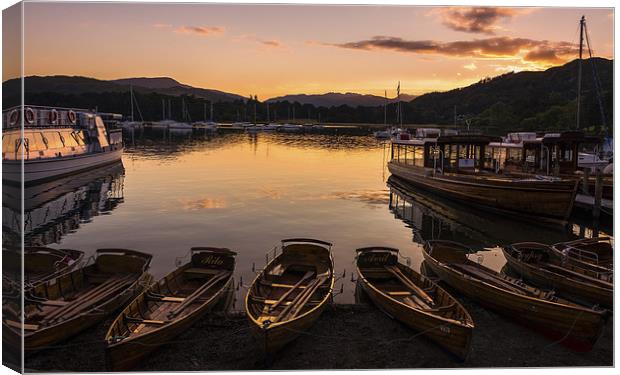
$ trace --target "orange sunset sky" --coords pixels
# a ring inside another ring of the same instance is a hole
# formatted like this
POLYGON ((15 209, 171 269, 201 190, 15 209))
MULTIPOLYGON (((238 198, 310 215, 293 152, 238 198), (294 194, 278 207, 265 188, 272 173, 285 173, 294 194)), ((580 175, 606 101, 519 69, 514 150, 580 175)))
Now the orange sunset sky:
MULTIPOLYGON (((465 86, 487 76, 495 76, 508 71, 539 70, 577 58, 579 17, 586 16, 591 43, 596 56, 613 58, 613 9, 573 8, 504 8, 381 6, 262 5, 122 3, 24 3, 24 67, 26 75, 76 75, 107 79, 141 76, 168 76, 189 85, 226 91, 246 96, 254 93, 262 100, 279 95, 300 93, 353 92, 383 95, 384 88, 393 97, 397 81, 401 81, 402 92, 416 94, 465 86)), ((3 80, 17 76, 19 70, 4 68, 3 80)), ((5 10, 4 28, 12 27, 5 10)), ((12 43, 5 35, 4 43, 12 43)))

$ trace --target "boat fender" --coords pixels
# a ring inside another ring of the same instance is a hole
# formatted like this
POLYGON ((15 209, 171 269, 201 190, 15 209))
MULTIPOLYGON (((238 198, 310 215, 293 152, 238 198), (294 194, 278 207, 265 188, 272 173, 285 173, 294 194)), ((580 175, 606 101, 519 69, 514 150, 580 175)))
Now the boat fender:
POLYGON ((14 109, 9 114, 9 124, 12 125, 16 125, 18 122, 20 117, 20 113, 18 110, 14 109))
POLYGON ((58 113, 56 109, 53 109, 49 112, 48 119, 51 124, 56 124, 58 120, 58 113))
POLYGON ((30 108, 26 108, 24 118, 25 116, 25 121, 29 124, 33 124, 35 120, 35 115, 34 111, 30 108))
POLYGON ((71 124, 75 124, 76 122, 76 114, 73 110, 69 110, 67 114, 68 119, 71 124))

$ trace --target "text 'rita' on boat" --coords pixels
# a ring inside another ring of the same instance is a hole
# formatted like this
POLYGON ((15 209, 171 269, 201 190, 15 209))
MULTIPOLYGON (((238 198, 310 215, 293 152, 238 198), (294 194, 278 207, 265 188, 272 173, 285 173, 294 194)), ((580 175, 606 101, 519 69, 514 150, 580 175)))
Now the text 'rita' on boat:
POLYGON ((231 291, 234 287, 235 252, 225 248, 203 247, 192 247, 191 252, 191 261, 179 267, 151 286, 133 300, 116 318, 107 332, 105 339, 107 344, 106 355, 108 368, 113 371, 124 371, 133 367, 147 354, 188 329, 223 300, 232 297, 231 291))
POLYGON ((376 305, 390 316, 399 320, 415 330, 420 332, 462 360, 466 359, 469 352, 474 324, 472 318, 462 305, 447 292, 429 279, 413 270, 412 268, 398 262, 398 249, 383 247, 367 247, 357 249, 356 268, 362 288, 376 305))
POLYGON ((613 282, 613 248, 610 237, 596 237, 594 238, 582 239, 566 242, 554 244, 552 247, 552 256, 562 262, 576 265, 582 268, 594 271, 606 276, 606 279, 613 282))
POLYGON ((151 260, 151 256, 137 251, 122 249, 98 249, 92 263, 39 284, 24 293, 24 308, 23 313, 25 321, 21 324, 20 300, 5 302, 3 306, 3 338, 19 347, 23 327, 24 350, 29 351, 36 351, 66 339, 98 323, 109 314, 123 306, 151 282, 151 275, 146 272, 151 260))
POLYGON ((110 130, 103 121, 103 117, 113 117, 121 115, 99 113, 90 110, 53 107, 29 106, 8 108, 3 113, 3 137, 2 142, 3 180, 13 183, 33 184, 120 160, 123 152, 122 129, 110 130))
POLYGON ((69 249, 57 249, 40 246, 25 246, 23 253, 20 248, 11 248, 7 247, 3 248, 2 256, 3 264, 3 282, 8 279, 18 283, 21 278, 22 272, 22 260, 23 262, 23 277, 24 285, 28 288, 50 279, 54 278, 79 266, 83 260, 84 254, 82 251, 69 249))
POLYGON ((266 356, 273 354, 293 340, 300 334, 307 331, 319 317, 333 294, 334 281, 333 260, 331 252, 332 244, 321 240, 298 238, 282 240, 282 252, 269 263, 255 279, 246 296, 245 306, 252 333, 256 337, 266 356))
POLYGON ((462 244, 450 241, 433 240, 425 243, 423 254, 427 266, 447 284, 467 297, 486 307, 540 332, 575 351, 589 351, 599 338, 609 312, 602 309, 586 307, 557 297, 553 291, 545 291, 529 285, 518 279, 494 271, 471 260, 466 255, 473 252, 462 244))
POLYGON ((558 224, 566 224, 571 212, 577 189, 577 181, 573 179, 565 179, 548 176, 513 176, 507 173, 498 173, 494 166, 494 162, 487 153, 488 144, 497 138, 473 134, 440 134, 439 130, 427 129, 417 129, 416 138, 408 140, 393 140, 391 144, 391 161, 387 164, 390 172, 416 186, 460 202, 481 207, 512 216, 558 224))
POLYGON ((613 283, 605 279, 605 275, 568 263, 563 264, 553 259, 551 255, 553 251, 550 246, 544 244, 529 242, 511 244, 503 248, 504 255, 511 270, 518 276, 539 287, 549 290, 553 290, 565 298, 587 305, 596 305, 608 308, 613 308, 613 283))

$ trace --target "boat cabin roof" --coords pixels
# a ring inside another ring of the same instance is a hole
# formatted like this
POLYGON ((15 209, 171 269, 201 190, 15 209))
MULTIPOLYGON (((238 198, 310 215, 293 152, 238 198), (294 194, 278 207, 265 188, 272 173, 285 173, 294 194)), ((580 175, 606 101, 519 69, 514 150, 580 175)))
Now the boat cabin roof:
POLYGON ((501 138, 492 136, 480 135, 443 135, 435 138, 429 138, 405 140, 396 140, 392 142, 394 144, 409 145, 416 146, 414 145, 437 144, 468 144, 485 145, 491 142, 500 142, 501 138))

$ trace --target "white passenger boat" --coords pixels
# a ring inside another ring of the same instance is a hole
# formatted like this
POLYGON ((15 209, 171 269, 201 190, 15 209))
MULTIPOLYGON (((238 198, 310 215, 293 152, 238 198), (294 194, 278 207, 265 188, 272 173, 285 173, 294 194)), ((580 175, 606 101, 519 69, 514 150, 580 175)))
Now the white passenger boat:
POLYGON ((90 110, 33 106, 18 106, 3 111, 3 129, 2 138, 3 180, 12 183, 19 183, 23 180, 24 184, 30 184, 78 172, 120 160, 123 152, 122 129, 111 130, 107 128, 99 114, 90 110), (24 128, 22 137, 20 128, 22 124, 24 128))
POLYGON ((298 133, 303 131, 304 130, 302 125, 292 124, 287 124, 289 123, 285 124, 281 127, 280 128, 281 131, 289 133, 298 133))

